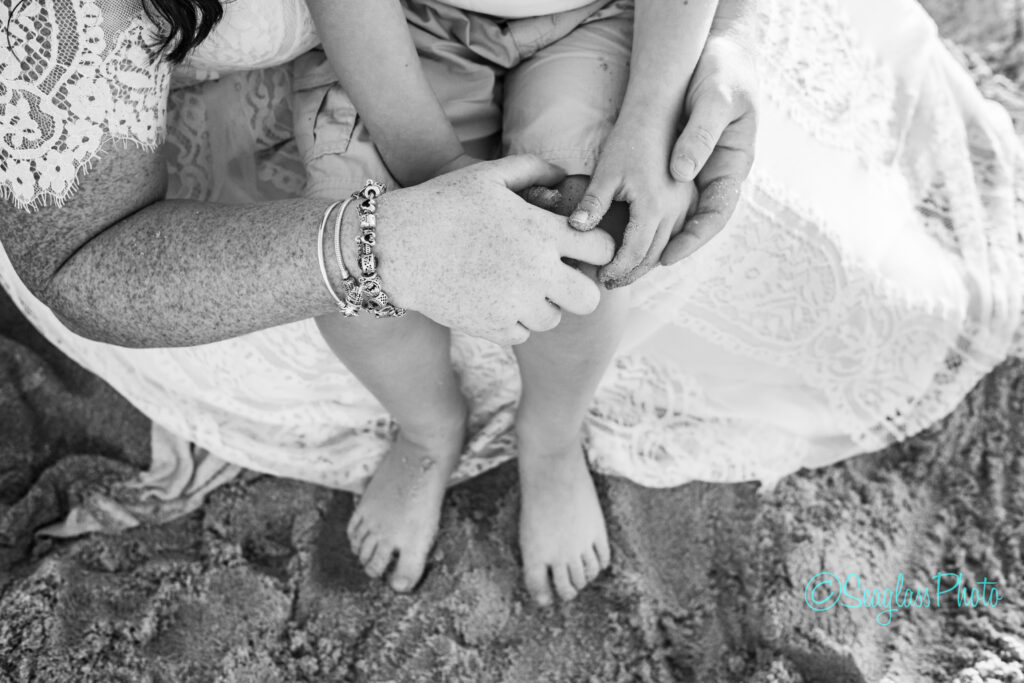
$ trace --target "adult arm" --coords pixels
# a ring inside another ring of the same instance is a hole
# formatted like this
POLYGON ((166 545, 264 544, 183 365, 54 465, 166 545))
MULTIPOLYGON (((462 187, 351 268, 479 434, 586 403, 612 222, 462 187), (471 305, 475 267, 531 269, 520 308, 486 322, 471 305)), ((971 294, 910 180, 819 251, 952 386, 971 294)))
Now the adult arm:
POLYGON ((675 145, 671 166, 672 176, 681 181, 696 180, 699 196, 697 208, 661 254, 662 265, 677 263, 703 246, 721 230, 732 216, 740 196, 740 189, 753 164, 757 129, 757 87, 755 38, 756 0, 720 0, 709 38, 697 67, 685 101, 685 126, 675 145))
MULTIPOLYGON (((9 202, 0 203, 0 239, 24 283, 73 331, 88 338, 128 346, 180 346, 206 343, 329 312, 334 309, 317 267, 316 231, 328 201, 299 199, 244 205, 162 199, 166 173, 160 153, 111 143, 65 205, 24 212, 9 202)), ((542 325, 523 326, 523 322, 550 318, 550 301, 571 312, 586 314, 596 306, 599 294, 595 284, 560 260, 563 256, 599 265, 611 258, 611 240, 573 232, 560 217, 529 205, 513 193, 534 184, 555 184, 562 178, 559 170, 533 157, 512 157, 464 169, 414 188, 386 193, 378 211, 378 252, 382 280, 396 304, 412 308, 448 326, 503 343, 518 343, 542 325)), ((354 212, 346 212, 345 233, 355 235, 354 212)))
MULTIPOLYGON (((97 17, 94 6, 82 0, 55 0, 50 31, 40 30, 30 4, 18 4, 7 19, 7 50, 0 53, 0 128, 0 240, 23 282, 73 331, 96 340, 131 346, 173 346, 205 343, 328 312, 332 303, 318 275, 316 233, 327 201, 307 199, 240 205, 165 199, 166 170, 159 146, 167 95, 168 67, 152 49, 152 26, 138 7, 97 17), (58 34, 66 39, 59 50, 49 41, 58 34)), ((553 321, 551 301, 572 312, 588 313, 599 300, 597 286, 560 260, 564 255, 597 264, 610 259, 610 239, 578 239, 559 217, 529 206, 510 190, 559 181, 560 172, 533 157, 517 157, 456 172, 418 187, 386 194, 378 209, 379 272, 394 303, 419 311, 450 327, 501 342, 517 342, 553 321)), ((356 229, 350 214, 344 227, 351 236, 356 229)))

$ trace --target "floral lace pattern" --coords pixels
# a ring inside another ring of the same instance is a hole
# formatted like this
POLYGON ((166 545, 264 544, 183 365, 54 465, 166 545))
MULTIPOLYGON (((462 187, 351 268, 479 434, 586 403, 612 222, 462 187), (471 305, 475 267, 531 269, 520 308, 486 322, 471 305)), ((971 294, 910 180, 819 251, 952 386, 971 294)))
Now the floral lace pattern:
MULTIPOLYGON (((670 486, 696 479, 712 481, 775 480, 803 466, 819 465, 903 439, 948 414, 976 382, 1020 343, 1024 272, 1020 145, 1006 118, 970 88, 940 45, 930 20, 909 0, 761 0, 761 35, 764 102, 757 163, 732 223, 713 243, 677 267, 659 269, 636 284, 628 338, 597 394, 587 422, 588 453, 594 468, 651 486, 670 486)), ((344 488, 360 488, 386 450, 395 428, 384 410, 327 349, 310 320, 199 347, 138 351, 92 343, 72 335, 24 289, 0 250, 0 280, 37 327, 69 355, 99 374, 158 423, 229 461, 252 469, 344 488)), ((1 64, 0 128, 5 131, 0 186, 20 207, 65 199, 104 135, 127 137, 149 147, 160 138, 167 74, 163 68, 138 69, 146 61, 144 19, 90 2, 35 2, 33 12, 8 16, 24 50, 1 64), (35 26, 76 29, 71 54, 61 41, 30 40, 35 26)), ((296 196, 305 180, 291 135, 291 74, 285 62, 312 36, 291 36, 276 47, 227 23, 201 68, 226 73, 257 51, 268 62, 277 48, 282 65, 177 88, 170 96, 168 144, 171 196, 227 201, 296 196)), ((515 455, 514 418, 520 378, 510 350, 456 334, 451 354, 471 409, 471 438, 456 478, 473 476, 515 455)), ((298 1, 282 0, 275 8, 301 13, 298 1)), ((252 10, 254 0, 236 0, 233 11, 252 10)))
POLYGON ((821 142, 864 158, 879 161, 891 159, 896 141, 891 132, 896 111, 892 105, 896 82, 893 72, 878 68, 877 55, 857 41, 844 0, 823 0, 819 2, 789 2, 785 0, 765 0, 758 4, 758 39, 762 47, 759 74, 764 92, 805 130, 821 142))
POLYGON ((112 138, 129 140, 152 149, 163 137, 169 69, 152 54, 152 28, 137 3, 91 2, 83 0, 40 0, 26 3, 7 0, 0 7, 0 26, 5 27, 9 49, 0 52, 0 195, 24 209, 48 203, 61 205, 76 187, 79 173, 96 156, 103 141, 112 138))
POLYGON ((168 197, 206 200, 216 197, 222 201, 251 201, 298 196, 306 182, 302 162, 292 132, 292 117, 289 100, 292 89, 291 70, 287 64, 273 68, 230 74, 214 82, 206 82, 172 90, 168 107, 168 131, 165 151, 169 172, 168 197))
POLYGON ((219 78, 222 74, 256 70, 280 65, 311 49, 320 42, 304 0, 276 0, 272 1, 233 0, 222 3, 224 13, 217 27, 205 41, 194 49, 177 70, 176 77, 191 80, 210 80, 219 78))

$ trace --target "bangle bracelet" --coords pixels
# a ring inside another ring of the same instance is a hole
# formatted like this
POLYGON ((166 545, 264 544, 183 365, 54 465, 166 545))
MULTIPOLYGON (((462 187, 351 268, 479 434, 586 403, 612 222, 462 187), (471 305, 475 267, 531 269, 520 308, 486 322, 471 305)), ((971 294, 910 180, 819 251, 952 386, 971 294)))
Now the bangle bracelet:
POLYGON ((334 242, 335 256, 345 288, 345 294, 344 301, 337 301, 340 312, 347 317, 357 316, 361 308, 357 290, 358 285, 345 266, 341 246, 341 234, 344 214, 350 203, 355 199, 355 194, 344 200, 338 212, 334 228, 334 242))
POLYGON ((318 230, 317 246, 317 250, 319 266, 323 281, 328 291, 338 307, 342 308, 345 304, 334 289, 328 276, 325 259, 324 240, 327 223, 331 213, 338 205, 343 203, 343 200, 339 200, 330 205, 325 212, 318 230))

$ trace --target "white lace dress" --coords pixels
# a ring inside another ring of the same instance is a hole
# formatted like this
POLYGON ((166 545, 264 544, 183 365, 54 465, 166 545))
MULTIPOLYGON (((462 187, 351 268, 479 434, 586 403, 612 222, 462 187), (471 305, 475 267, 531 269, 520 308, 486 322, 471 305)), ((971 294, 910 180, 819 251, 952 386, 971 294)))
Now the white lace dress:
MULTIPOLYGON (((944 48, 926 12, 910 0, 761 0, 760 24, 762 103, 757 162, 733 222, 713 244, 682 265, 658 270, 636 285, 630 333, 593 403, 587 425, 588 454, 595 469, 651 486, 670 486, 689 481, 775 480, 802 467, 820 465, 904 439, 949 413, 980 378, 1014 351, 1021 322, 1024 268, 1021 252, 1020 147, 1006 112, 983 99, 944 48)), ((289 60, 316 42, 301 0, 235 0, 215 34, 177 75, 150 59, 147 19, 131 3, 87 0, 4 1, 0 15, 14 49, 0 49, 0 192, 26 209, 67 199, 106 137, 126 139, 150 148, 164 142, 172 172, 172 196, 228 200, 300 194, 304 177, 291 138, 289 60)), ((39 329, 65 352, 108 381, 170 434, 195 442, 231 464, 342 488, 359 488, 387 448, 392 426, 385 411, 330 353, 310 320, 208 345, 184 349, 130 350, 87 341, 69 332, 26 290, 0 252, 0 281, 39 329)), ((472 409, 473 434, 457 477, 470 477, 515 455, 510 429, 520 386, 510 350, 462 336, 451 351, 472 409)))

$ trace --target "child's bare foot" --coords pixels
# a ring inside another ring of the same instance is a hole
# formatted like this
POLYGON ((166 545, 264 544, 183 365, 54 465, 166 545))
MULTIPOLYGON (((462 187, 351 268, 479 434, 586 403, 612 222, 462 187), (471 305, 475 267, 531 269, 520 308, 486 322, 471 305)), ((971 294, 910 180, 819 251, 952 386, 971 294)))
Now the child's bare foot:
POLYGON ((358 556, 367 574, 375 579, 383 576, 397 555, 388 583, 395 591, 406 592, 414 588, 421 578, 437 532, 443 498, 450 475, 457 465, 465 435, 465 407, 460 407, 446 424, 436 424, 425 430, 402 430, 373 477, 348 525, 348 536, 354 554, 358 556))
POLYGON ((532 598, 541 606, 552 604, 554 591, 562 600, 571 600, 610 563, 610 554, 604 517, 580 443, 576 439, 566 448, 551 448, 539 443, 531 447, 520 428, 520 454, 519 465, 521 489, 520 540, 526 586, 532 598))

